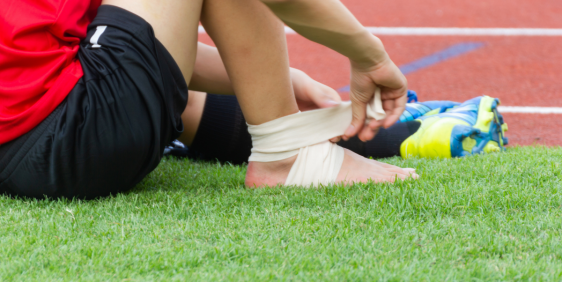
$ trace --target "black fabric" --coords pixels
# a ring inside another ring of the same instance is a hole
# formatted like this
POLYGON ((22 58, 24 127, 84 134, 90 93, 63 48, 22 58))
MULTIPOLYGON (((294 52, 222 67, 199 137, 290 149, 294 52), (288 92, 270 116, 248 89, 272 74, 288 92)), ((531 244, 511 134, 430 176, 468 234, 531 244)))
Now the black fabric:
POLYGON ((7 165, 9 161, 17 151, 29 137, 34 131, 33 129, 32 131, 31 131, 16 139, 2 145, 0 145, 0 171, 3 171, 7 165))
POLYGON ((237 100, 235 96, 231 96, 208 94, 206 100, 201 121, 199 125, 198 130, 192 144, 189 149, 195 151, 195 155, 199 158, 205 160, 217 160, 223 162, 229 162, 235 164, 239 164, 247 162, 251 152, 252 144, 251 137, 247 129, 247 125, 237 100))
POLYGON ((59 105, 53 112, 38 125, 34 128, 20 137, 13 140, 5 144, 0 147, 0 174, 9 174, 14 167, 10 165, 10 171, 8 168, 11 162, 17 162, 25 152, 29 150, 29 147, 34 145, 35 143, 41 136, 50 125, 54 122, 61 112, 62 105, 59 105))
POLYGON ((183 130, 181 115, 187 103, 187 86, 177 65, 161 43, 157 41, 150 25, 138 16, 114 6, 100 6, 97 16, 88 28, 88 36, 81 44, 78 56, 85 74, 56 111, 52 114, 24 140, 16 139, 20 146, 10 146, 4 158, 9 160, 7 166, 0 171, 0 190, 13 195, 41 198, 47 197, 94 198, 130 189, 156 167, 160 160, 165 146, 180 135, 183 130), (89 42, 98 25, 108 26, 97 42, 102 48, 93 48, 89 42))
MULTIPOLYGON (((363 142, 356 136, 355 136, 346 141, 342 140, 337 144, 340 146, 350 150, 362 156, 367 157, 368 157, 366 153, 365 146, 365 142, 363 142)), ((373 140, 369 141, 370 142, 373 140)))
MULTIPOLYGON (((371 140, 364 143, 364 156, 367 156, 375 158, 383 158, 395 156, 400 156, 400 147, 403 141, 415 133, 420 128, 421 123, 415 120, 407 122, 395 124, 387 129, 381 128, 375 137, 371 140)), ((362 143, 358 138, 357 141, 362 143)))
MULTIPOLYGON (((217 160, 221 162, 229 162, 235 164, 240 164, 247 161, 251 153, 251 137, 248 132, 246 123, 236 98, 231 96, 208 94, 205 104, 201 121, 193 143, 189 148, 197 158, 205 160, 217 160)), ((420 123, 416 121, 396 124, 387 129, 381 128, 374 139, 365 143, 354 137, 347 141, 339 141, 339 145, 365 157, 382 158, 400 155, 400 144, 419 129, 420 123)))

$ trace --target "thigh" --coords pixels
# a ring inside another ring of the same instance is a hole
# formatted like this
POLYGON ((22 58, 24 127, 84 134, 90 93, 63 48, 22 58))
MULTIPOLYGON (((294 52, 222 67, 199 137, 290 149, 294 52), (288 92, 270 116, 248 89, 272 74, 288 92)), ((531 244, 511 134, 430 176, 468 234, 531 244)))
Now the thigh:
POLYGON ((156 37, 165 47, 169 51, 181 70, 188 85, 192 74, 197 47, 198 28, 203 0, 163 0, 159 1, 147 0, 103 0, 101 5, 111 5, 123 8, 139 16, 149 23, 154 30, 156 37))

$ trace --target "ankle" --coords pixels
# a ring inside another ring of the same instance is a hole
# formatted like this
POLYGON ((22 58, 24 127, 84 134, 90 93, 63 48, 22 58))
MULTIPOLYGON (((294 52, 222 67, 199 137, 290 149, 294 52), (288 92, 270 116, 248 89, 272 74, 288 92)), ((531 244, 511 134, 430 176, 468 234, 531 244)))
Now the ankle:
POLYGON ((283 160, 271 162, 249 162, 246 175, 245 184, 246 186, 251 187, 275 186, 280 184, 284 184, 291 169, 293 165, 296 160, 297 156, 294 156, 283 160))

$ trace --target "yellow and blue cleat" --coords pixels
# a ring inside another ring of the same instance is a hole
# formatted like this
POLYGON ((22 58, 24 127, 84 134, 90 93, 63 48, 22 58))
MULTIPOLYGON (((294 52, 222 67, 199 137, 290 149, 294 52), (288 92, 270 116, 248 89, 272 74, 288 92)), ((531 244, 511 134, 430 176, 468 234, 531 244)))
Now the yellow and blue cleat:
MULTIPOLYGON (((442 103, 442 106, 436 105, 424 105, 428 108, 435 107, 419 117, 418 113, 410 115, 415 116, 415 120, 421 123, 420 128, 411 136, 404 141, 401 145, 400 151, 403 158, 417 157, 434 158, 445 158, 462 157, 475 154, 504 151, 508 141, 505 135, 507 125, 497 110, 499 99, 486 96, 482 96, 467 101, 461 104, 444 101, 434 103, 442 103)), ((415 103, 418 108, 422 105, 432 102, 415 103)), ((409 117, 404 120, 408 121, 409 117)))
POLYGON ((451 108, 456 107, 461 104, 457 102, 447 101, 436 101, 418 102, 417 95, 416 91, 408 90, 408 102, 404 111, 400 117, 399 122, 406 122, 415 120, 423 116, 433 115, 445 112, 451 108))

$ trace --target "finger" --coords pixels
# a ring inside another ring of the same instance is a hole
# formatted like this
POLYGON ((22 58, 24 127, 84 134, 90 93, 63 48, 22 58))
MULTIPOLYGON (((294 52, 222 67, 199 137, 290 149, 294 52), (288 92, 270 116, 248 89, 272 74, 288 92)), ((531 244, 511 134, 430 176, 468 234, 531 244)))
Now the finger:
POLYGON ((332 138, 329 140, 329 141, 333 143, 337 143, 337 142, 341 141, 342 137, 341 139, 341 136, 336 137, 332 138))
POLYGON ((355 100, 352 100, 352 121, 350 125, 346 130, 343 136, 342 135, 343 139, 347 141, 350 138, 354 136, 359 133, 362 129, 365 121, 366 113, 366 103, 355 100))
POLYGON ((404 112, 407 100, 407 96, 403 95, 393 100, 385 100, 383 103, 383 107, 385 107, 385 111, 387 114, 387 116, 384 121, 383 124, 384 127, 387 128, 395 124, 399 119, 403 112, 404 112))
MULTIPOLYGON (((372 82, 368 82, 366 86, 364 84, 364 88, 358 91, 354 88, 354 83, 351 84, 351 90, 350 97, 352 109, 352 120, 351 124, 343 135, 343 139, 349 138, 361 132, 364 128, 366 117, 366 110, 368 101, 373 97, 376 86, 372 82)), ((369 140, 372 138, 371 133, 364 131, 365 136, 363 136, 362 140, 369 140)))
POLYGON ((399 108, 401 109, 396 109, 386 117, 384 121, 382 126, 385 128, 388 128, 395 124, 400 118, 404 110, 403 108, 399 108))
POLYGON ((320 108, 327 108, 336 106, 341 103, 341 98, 337 92, 333 89, 319 82, 315 81, 314 89, 310 94, 310 99, 320 108))
POLYGON ((395 108, 395 99, 384 99, 383 101, 382 99, 383 108, 385 111, 385 113, 390 112, 395 108))
POLYGON ((361 131, 358 136, 361 141, 366 142, 374 138, 378 130, 374 130, 367 126, 365 126, 361 131))
POLYGON ((378 131, 381 126, 383 125, 383 120, 377 120, 373 119, 369 122, 368 126, 373 130, 374 130, 378 131))
POLYGON ((382 123, 382 121, 375 120, 373 119, 367 124, 359 134, 359 136, 358 136, 361 141, 366 142, 374 138, 378 132, 382 123))
POLYGON ((383 121, 382 119, 381 125, 386 127, 387 121, 388 120, 393 118, 394 109, 395 105, 395 101, 391 99, 387 100, 383 100, 383 108, 385 111, 386 116, 385 117, 383 121))
POLYGON ((330 87, 319 82, 316 82, 321 85, 320 86, 319 88, 323 90, 323 94, 330 100, 334 101, 338 103, 341 103, 341 97, 338 93, 337 91, 330 87))

